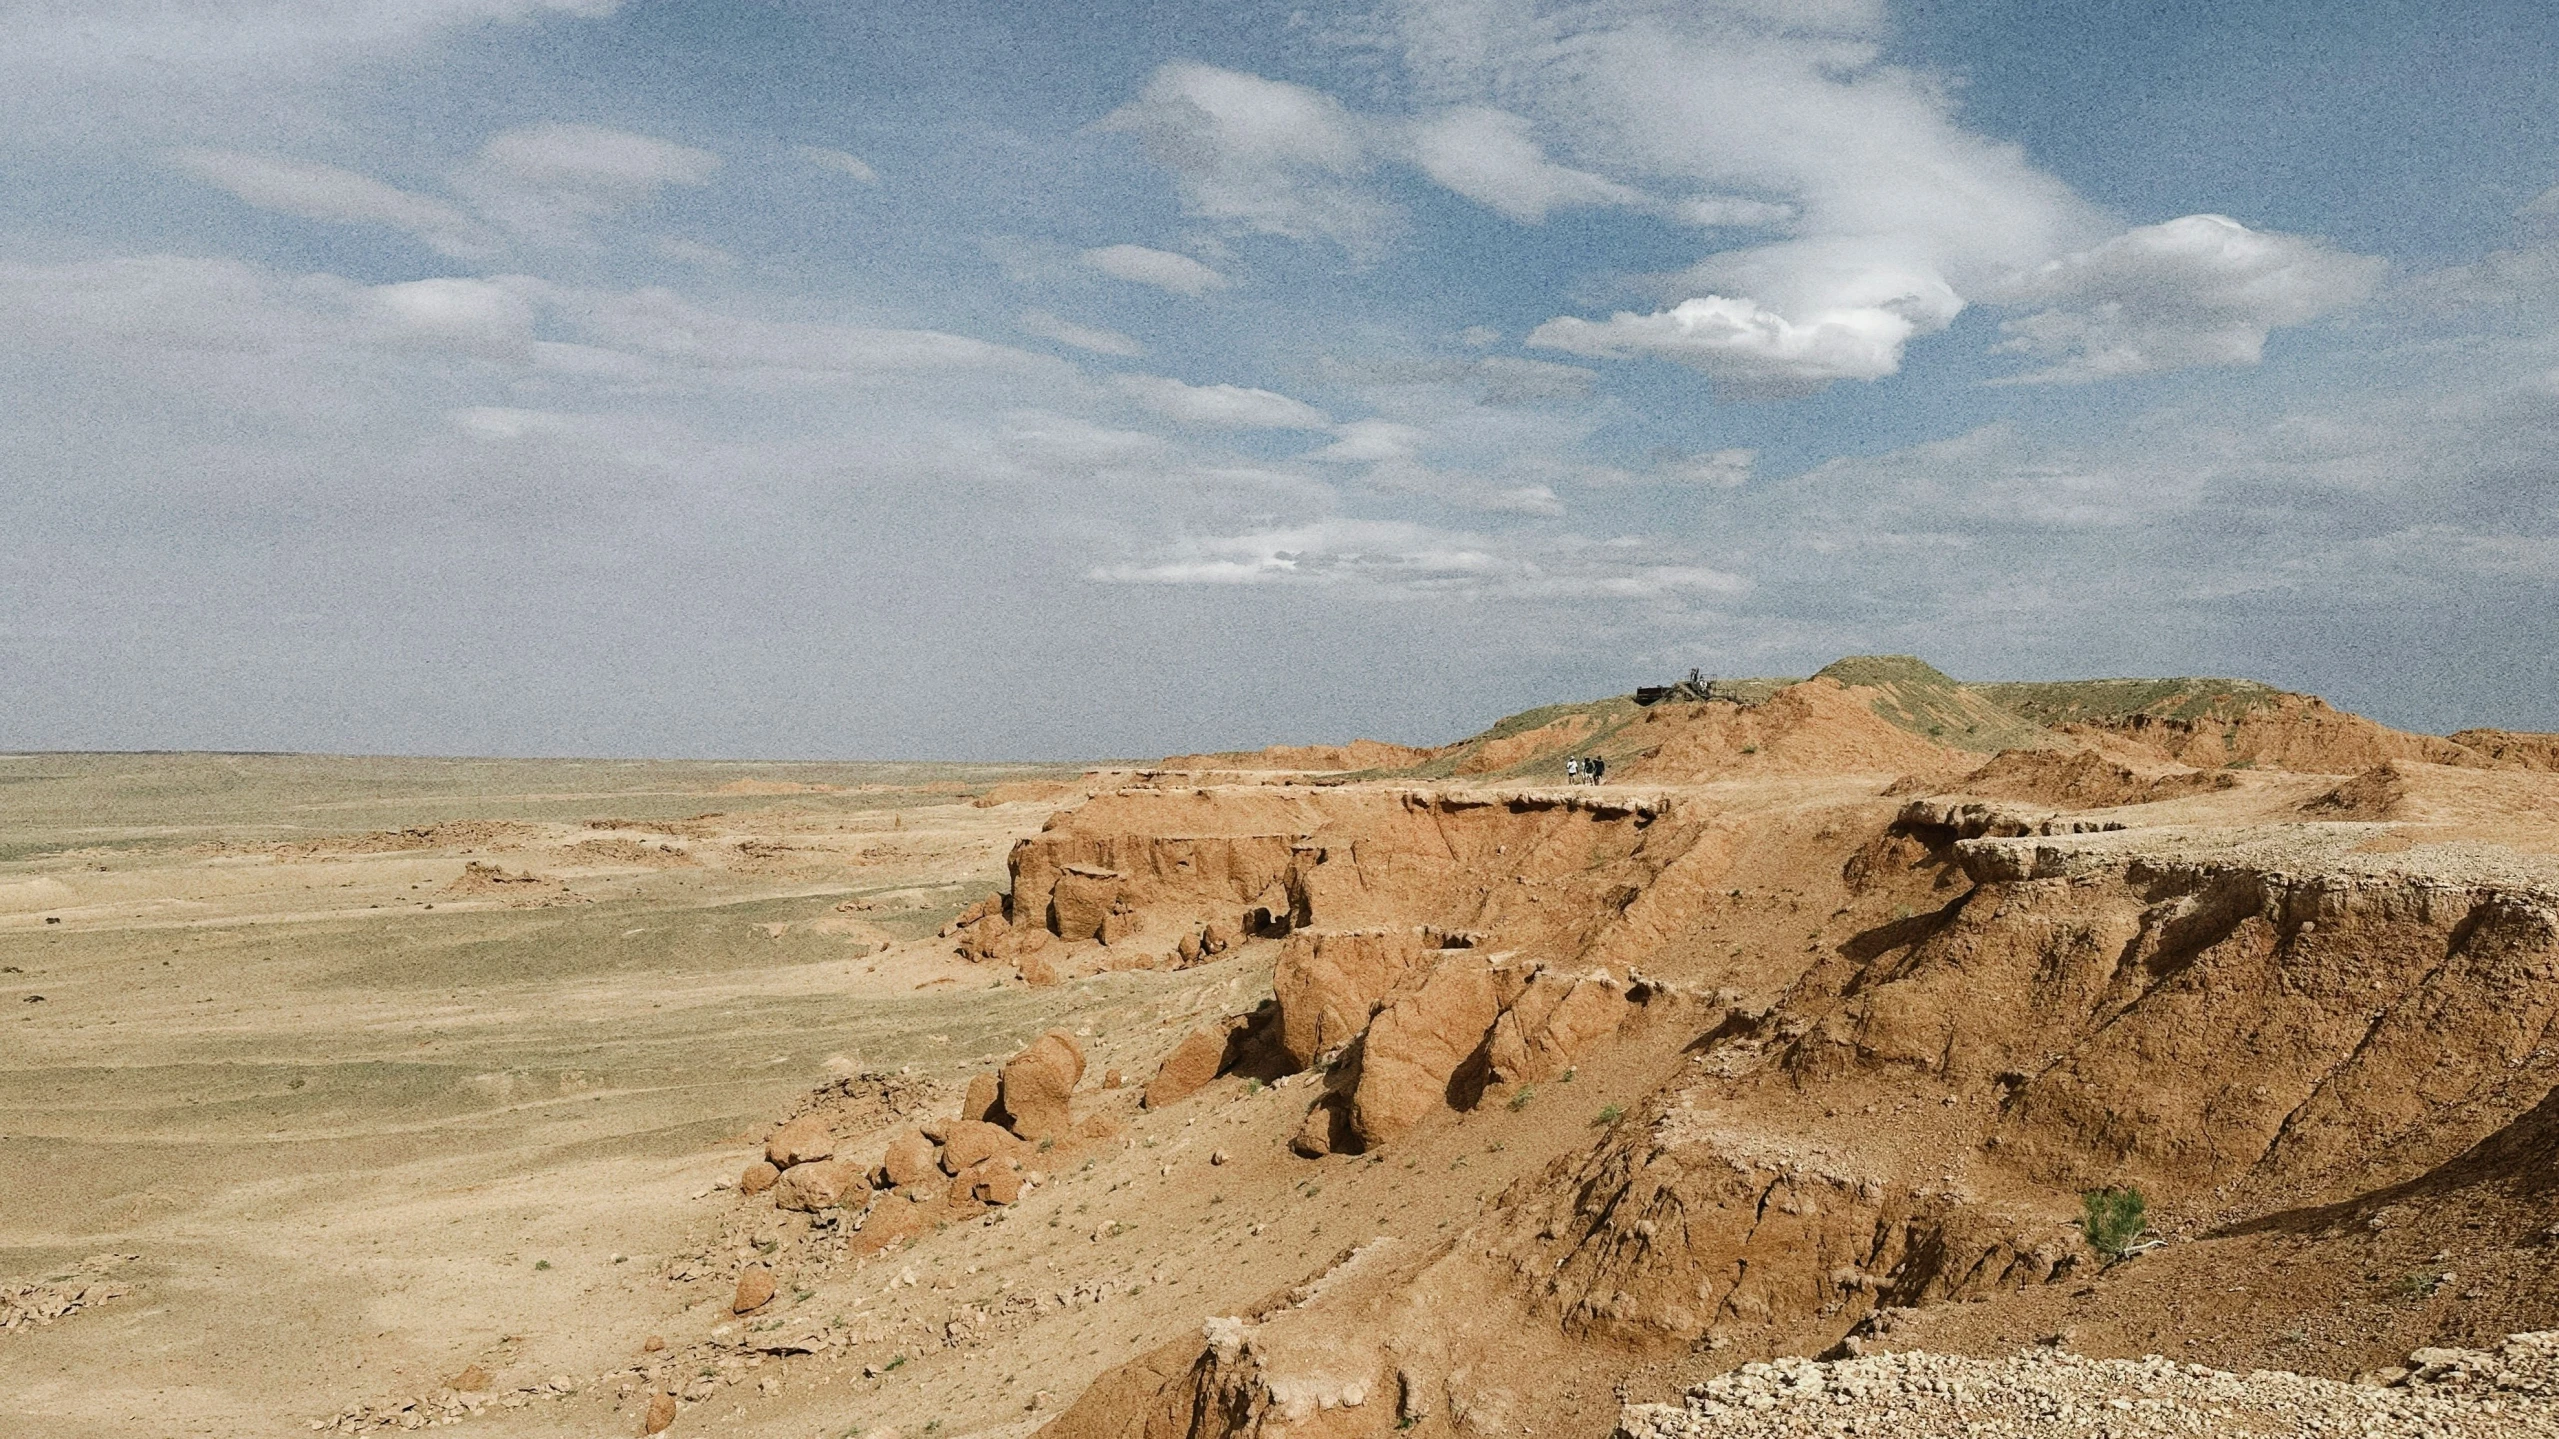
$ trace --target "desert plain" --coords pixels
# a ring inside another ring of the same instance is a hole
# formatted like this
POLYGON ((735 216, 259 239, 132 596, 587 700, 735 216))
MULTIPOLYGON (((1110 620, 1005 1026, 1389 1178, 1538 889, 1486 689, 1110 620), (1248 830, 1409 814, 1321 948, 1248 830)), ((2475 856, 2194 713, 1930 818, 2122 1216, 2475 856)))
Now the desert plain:
POLYGON ((361 1433, 1184 1436, 2559 1432, 2559 737, 2483 730, 2417 736, 2244 680, 1969 685, 1887 656, 1844 661, 1809 679, 1694 684, 1534 710, 1442 747, 1357 742, 1091 766, 440 760, 196 754, 0 755, 0 1426, 50 1435, 361 1433), (1597 756, 1607 782, 1569 783, 1565 761, 1597 756))

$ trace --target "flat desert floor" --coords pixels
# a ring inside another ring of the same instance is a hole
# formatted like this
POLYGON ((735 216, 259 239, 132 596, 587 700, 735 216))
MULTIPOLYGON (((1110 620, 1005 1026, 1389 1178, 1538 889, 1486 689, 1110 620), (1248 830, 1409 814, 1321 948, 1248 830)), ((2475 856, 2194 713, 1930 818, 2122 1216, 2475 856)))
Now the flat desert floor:
POLYGON ((0 1333, 0 1431, 66 1436, 294 1433, 355 1403, 416 1392, 485 1357, 504 1377, 595 1374, 667 1310, 666 1258, 694 1238, 756 1129, 835 1068, 950 1074, 1019 1046, 1062 1006, 942 956, 878 963, 881 945, 930 935, 964 904, 1002 885, 1004 853, 1078 772, 999 766, 438 761, 244 756, 31 755, 0 758, 0 1292, 90 1293, 83 1311, 0 1333))

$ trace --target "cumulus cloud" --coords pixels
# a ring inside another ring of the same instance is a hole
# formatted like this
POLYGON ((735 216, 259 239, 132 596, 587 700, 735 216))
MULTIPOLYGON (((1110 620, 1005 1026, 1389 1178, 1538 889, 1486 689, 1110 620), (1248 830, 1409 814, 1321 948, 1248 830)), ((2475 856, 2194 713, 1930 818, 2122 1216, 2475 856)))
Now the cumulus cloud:
POLYGON ((1075 323, 1042 308, 1024 310, 1015 323, 1024 332, 1096 353, 1124 357, 1134 357, 1145 354, 1145 346, 1135 338, 1118 331, 1075 323))
POLYGON ((1516 220, 1536 224, 1552 209, 1578 205, 1645 205, 1647 196, 1605 177, 1554 164, 1534 138, 1527 118, 1486 106, 1463 106, 1415 124, 1408 141, 1414 161, 1431 178, 1452 191, 1516 220))
POLYGON ((449 204, 403 190, 367 176, 320 163, 216 149, 186 149, 171 154, 172 164, 254 206, 309 219, 335 223, 380 225, 409 232, 441 253, 456 257, 483 254, 493 246, 487 229, 449 204))
POLYGON ((1364 124, 1334 98, 1303 86, 1198 63, 1179 62, 1157 68, 1136 98, 1098 122, 1097 129, 1135 135, 1153 160, 1173 174, 1187 210, 1202 218, 1248 232, 1333 241, 1356 253, 1371 252, 1396 225, 1397 214, 1359 179, 1371 164, 1364 124))
POLYGON ((1196 297, 1229 286, 1228 276, 1186 255, 1125 243, 1084 250, 1080 258, 1086 266, 1119 279, 1149 285, 1183 296, 1196 297))
POLYGON ((1152 411, 1184 425, 1232 429, 1325 429, 1331 424, 1329 417, 1313 406, 1276 392, 1227 384, 1195 386, 1167 377, 1147 375, 1122 375, 1113 382, 1120 391, 1152 411))
POLYGON ((1645 356, 1670 360, 1714 374, 1747 392, 1784 393, 1800 391, 1841 379, 1877 380, 1898 370, 1903 345, 1921 326, 1906 310, 1889 305, 1837 306, 1809 313, 1799 322, 1745 298, 1709 296, 1687 300, 1666 311, 1643 314, 1621 311, 1602 323, 1561 316, 1537 327, 1524 343, 1586 356, 1618 358, 1645 356))
POLYGON ((584 244, 590 223, 604 216, 653 201, 667 186, 697 187, 707 183, 721 163, 717 154, 617 129, 585 124, 543 124, 505 131, 489 139, 473 162, 454 175, 454 187, 492 221, 527 239, 550 244, 584 244))
POLYGON ((877 184, 880 179, 875 169, 861 158, 843 150, 825 147, 803 145, 796 148, 795 153, 805 162, 848 177, 865 185, 877 184))
POLYGON ((1452 103, 1500 98, 1503 109, 1567 140, 1573 154, 1607 156, 1613 183, 1691 198, 1665 208, 1699 227, 1781 228, 1779 239, 1710 253, 1664 284, 1664 307, 1598 321, 1563 316, 1533 333, 1531 342, 1593 356, 1669 358, 1750 390, 1798 390, 1895 373, 1908 343, 1950 325, 1972 289, 2104 233, 2097 213, 2015 149, 1964 129, 1943 86, 1879 59, 1885 31, 1880 5, 1844 4, 1817 10, 1749 4, 1631 3, 1551 8, 1523 0, 1410 0, 1394 10, 1399 54, 1428 97, 1452 103))
POLYGON ((2381 259, 2345 253, 2304 237, 2253 229, 2224 216, 2205 214, 2134 229, 2094 247, 2041 264, 1997 288, 1990 297, 2032 313, 2003 322, 2004 349, 2051 363, 2017 378, 2022 383, 2073 383, 2181 368, 2256 365, 2270 330, 2307 323, 2367 298, 2386 267, 2381 259))

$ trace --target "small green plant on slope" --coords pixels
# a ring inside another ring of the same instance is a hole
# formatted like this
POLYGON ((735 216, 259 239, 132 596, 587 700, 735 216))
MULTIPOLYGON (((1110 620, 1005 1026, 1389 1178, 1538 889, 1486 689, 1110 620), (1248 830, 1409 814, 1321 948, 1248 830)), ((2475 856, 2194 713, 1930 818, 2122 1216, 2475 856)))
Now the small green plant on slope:
POLYGON ((2139 1241, 2146 1227, 2146 1200, 2138 1189, 2126 1187, 2089 1191, 2083 1194, 2083 1232, 2091 1246, 2108 1259, 2120 1258, 2139 1241))
POLYGON ((1533 1100, 1536 1093, 1533 1085, 1523 1085, 1508 1102, 1508 1108, 1514 1112, 1524 1110, 1533 1100))

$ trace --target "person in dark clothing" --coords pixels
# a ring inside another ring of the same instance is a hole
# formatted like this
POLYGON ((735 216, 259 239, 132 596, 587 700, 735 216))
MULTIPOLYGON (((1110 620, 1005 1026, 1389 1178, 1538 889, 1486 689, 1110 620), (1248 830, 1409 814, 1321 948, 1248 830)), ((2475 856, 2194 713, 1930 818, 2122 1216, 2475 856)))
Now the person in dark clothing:
POLYGON ((1583 767, 1589 783, 1596 785, 1602 782, 1606 766, 1604 759, 1595 757, 1585 759, 1583 767))

